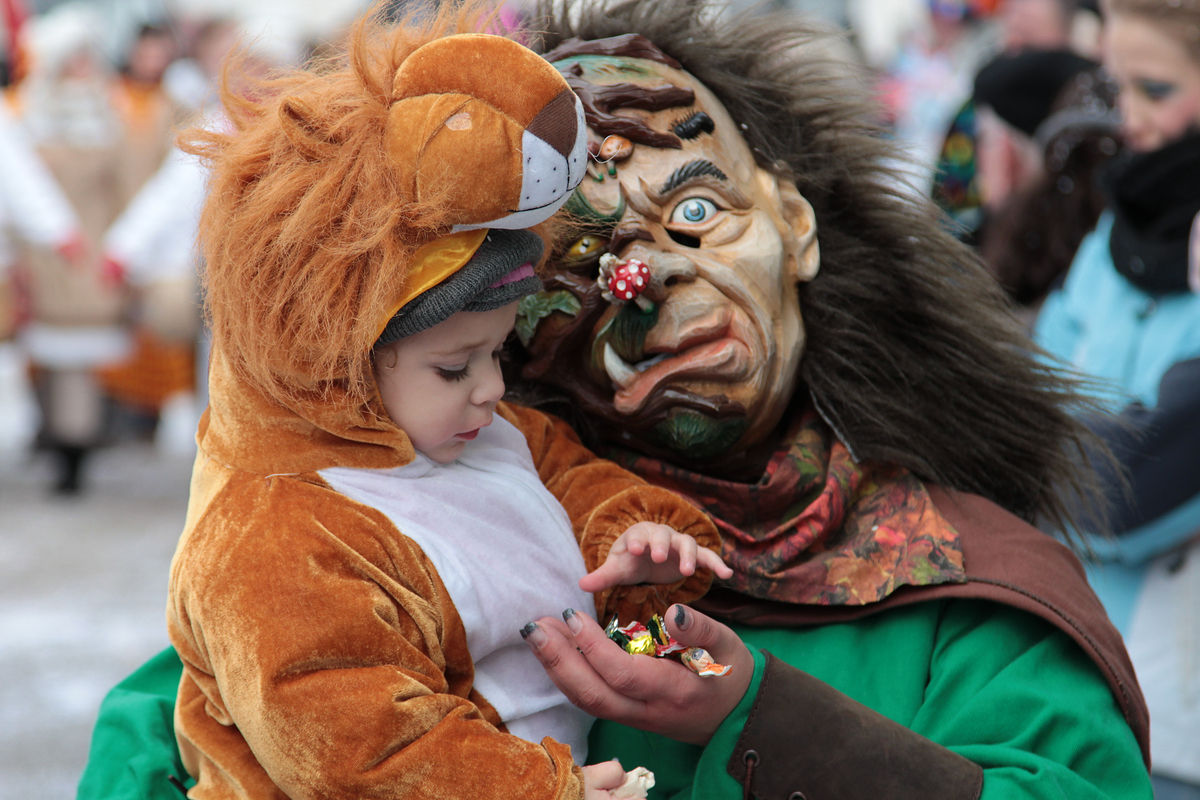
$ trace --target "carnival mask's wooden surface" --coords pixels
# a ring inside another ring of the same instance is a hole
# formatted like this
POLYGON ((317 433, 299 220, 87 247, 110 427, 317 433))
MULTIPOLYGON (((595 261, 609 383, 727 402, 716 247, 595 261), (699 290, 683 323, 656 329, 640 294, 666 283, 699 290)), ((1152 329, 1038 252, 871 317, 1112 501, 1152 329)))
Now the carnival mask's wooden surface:
POLYGON ((792 394, 805 337, 796 287, 816 274, 819 262, 812 209, 791 183, 760 169, 727 111, 704 86, 639 37, 568 43, 548 55, 585 102, 591 158, 587 175, 567 206, 579 223, 552 259, 545 292, 527 301, 519 330, 531 357, 523 376, 567 391, 609 440, 626 442, 636 449, 687 459, 714 460, 762 441, 776 426, 792 394), (595 280, 604 253, 645 262, 651 274, 642 305, 605 301, 595 280))

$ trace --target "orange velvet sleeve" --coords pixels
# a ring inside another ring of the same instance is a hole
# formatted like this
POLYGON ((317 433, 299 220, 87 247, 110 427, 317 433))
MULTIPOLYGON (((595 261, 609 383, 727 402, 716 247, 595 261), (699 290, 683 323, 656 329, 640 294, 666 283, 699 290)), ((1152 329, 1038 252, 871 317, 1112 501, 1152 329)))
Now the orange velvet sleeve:
MULTIPOLYGON (((539 476, 546 487, 563 505, 571 521, 589 572, 602 564, 616 539, 633 524, 644 521, 666 525, 695 538, 699 545, 720 553, 720 540, 716 527, 705 513, 675 493, 650 484, 612 462, 599 457, 582 445, 577 435, 562 421, 537 410, 502 403, 496 411, 525 434, 539 476)), ((620 586, 595 595, 597 618, 603 623, 617 613, 623 623, 634 620, 643 621, 676 602, 688 603, 702 596, 712 583, 712 571, 698 569, 696 574, 672 584, 659 586, 620 586)))
POLYGON ((191 796, 199 799, 234 797, 346 800, 369 798, 529 798, 580 800, 583 780, 567 746, 547 739, 536 745, 504 732, 495 710, 472 688, 473 670, 463 625, 443 584, 420 549, 374 509, 349 502, 310 475, 266 478, 235 473, 213 492, 204 512, 184 537, 173 564, 168 622, 172 641, 186 665, 177 708, 177 731, 188 768, 200 779, 191 796))

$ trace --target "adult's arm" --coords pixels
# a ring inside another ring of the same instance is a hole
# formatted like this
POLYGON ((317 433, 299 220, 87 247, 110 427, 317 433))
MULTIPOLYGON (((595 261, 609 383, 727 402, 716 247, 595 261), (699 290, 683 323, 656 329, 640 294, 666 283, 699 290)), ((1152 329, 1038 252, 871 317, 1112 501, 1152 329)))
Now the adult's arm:
POLYGON ((668 632, 681 643, 705 648, 716 662, 732 666, 727 676, 703 679, 673 661, 628 655, 608 641, 596 623, 577 614, 567 616, 568 629, 549 617, 539 621, 539 633, 530 644, 554 681, 574 703, 592 715, 693 744, 709 745, 719 730, 725 733, 712 748, 720 761, 733 743, 725 765, 727 773, 758 797, 837 797, 846 800, 887 797, 893 800, 974 800, 979 794, 983 773, 977 765, 853 700, 823 682, 767 654, 753 655, 729 627, 678 604, 667 611, 668 632))
MULTIPOLYGON (((731 667, 730 674, 704 679, 674 661, 626 654, 612 643, 592 620, 570 613, 564 625, 550 618, 538 620, 539 632, 526 639, 560 691, 591 715, 707 748, 700 770, 720 763, 729 775, 760 798, 818 798, 914 800, 977 800, 982 777, 979 766, 853 700, 827 684, 767 654, 753 654, 731 629, 689 607, 671 606, 666 615, 667 631, 682 644, 701 646, 717 662, 731 667)), ((714 789, 712 782, 697 780, 696 784, 714 789)))
POLYGON ((207 187, 207 170, 197 158, 172 148, 156 172, 142 187, 106 232, 103 244, 106 257, 119 264, 134 284, 144 285, 162 279, 190 278, 195 274, 197 266, 196 242, 200 215, 207 187))
MULTIPOLYGON (((755 795, 788 797, 791 792, 804 792, 808 797, 983 798, 1150 798, 1149 782, 1136 741, 1094 665, 1064 634, 1023 612, 983 601, 953 601, 901 613, 918 624, 881 631, 878 627, 830 626, 808 638, 802 631, 776 631, 769 637, 779 660, 756 654, 754 675, 747 692, 712 732, 699 754, 691 784, 696 797, 740 796, 737 783, 748 779, 755 795), (837 659, 805 670, 784 663, 784 659, 805 667, 809 647, 829 655, 836 639, 837 659), (913 642, 912 632, 926 631, 908 653, 892 650, 895 644, 913 642), (871 709, 857 700, 875 694, 871 709), (888 711, 883 718, 872 707, 888 711)), ((645 658, 632 674, 582 670, 570 641, 559 641, 552 620, 545 620, 546 637, 540 656, 548 670, 566 685, 568 697, 583 697, 602 717, 683 739, 673 729, 686 728, 686 711, 670 723, 671 708, 694 689, 665 686, 650 673, 661 668, 645 658), (612 694, 653 704, 646 712, 612 694)), ((640 739, 629 744, 632 750, 650 752, 660 746, 640 739)))
MULTIPOLYGON (((1129 492, 1123 491, 1121 476, 1111 465, 1099 464, 1107 495, 1113 502, 1110 524, 1117 536, 1129 534, 1200 497, 1200 471, 1197 460, 1200 449, 1200 357, 1176 363, 1165 372, 1159 386, 1157 405, 1149 408, 1139 403, 1132 404, 1114 417, 1098 417, 1087 420, 1089 427, 1111 448, 1129 484, 1129 492)), ((1200 533, 1200 509, 1196 510, 1194 532, 1200 533)))
POLYGON ((62 247, 79 234, 80 224, 73 208, 22 127, 6 110, 0 107, 0 201, 5 219, 22 239, 33 244, 53 248, 62 247))

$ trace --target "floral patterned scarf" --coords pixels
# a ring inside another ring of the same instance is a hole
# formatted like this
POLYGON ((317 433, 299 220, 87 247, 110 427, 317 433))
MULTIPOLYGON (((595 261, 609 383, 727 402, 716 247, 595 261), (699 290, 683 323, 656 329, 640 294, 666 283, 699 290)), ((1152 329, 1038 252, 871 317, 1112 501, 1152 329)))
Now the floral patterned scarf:
POLYGON ((808 410, 795 420, 757 483, 747 484, 713 478, 624 450, 605 454, 651 483, 679 492, 711 515, 723 534, 723 557, 736 574, 717 584, 752 597, 801 604, 830 605, 861 605, 881 600, 903 585, 921 586, 966 581, 958 532, 939 514, 921 481, 903 467, 871 463, 857 464, 816 413, 808 410))

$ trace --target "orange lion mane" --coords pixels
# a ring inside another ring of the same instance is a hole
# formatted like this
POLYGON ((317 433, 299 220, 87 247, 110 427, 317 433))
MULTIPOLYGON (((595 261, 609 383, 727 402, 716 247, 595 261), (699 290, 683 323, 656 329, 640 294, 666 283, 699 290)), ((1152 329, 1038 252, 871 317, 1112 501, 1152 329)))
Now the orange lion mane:
MULTIPOLYGON (((201 158, 210 166, 209 192, 200 220, 199 242, 203 258, 205 311, 215 344, 243 377, 276 402, 286 405, 335 390, 365 404, 376 393, 369 357, 379 325, 405 287, 407 263, 416 248, 449 230, 447 204, 435 197, 418 200, 387 162, 384 138, 396 70, 415 49, 437 38, 460 33, 499 32, 493 4, 474 1, 443 5, 438 14, 388 21, 379 7, 353 25, 344 54, 256 80, 240 78, 241 55, 232 57, 223 70, 221 98, 229 123, 220 129, 194 129, 181 136, 182 149, 201 158)), ((547 224, 534 229, 548 236, 547 224)))

